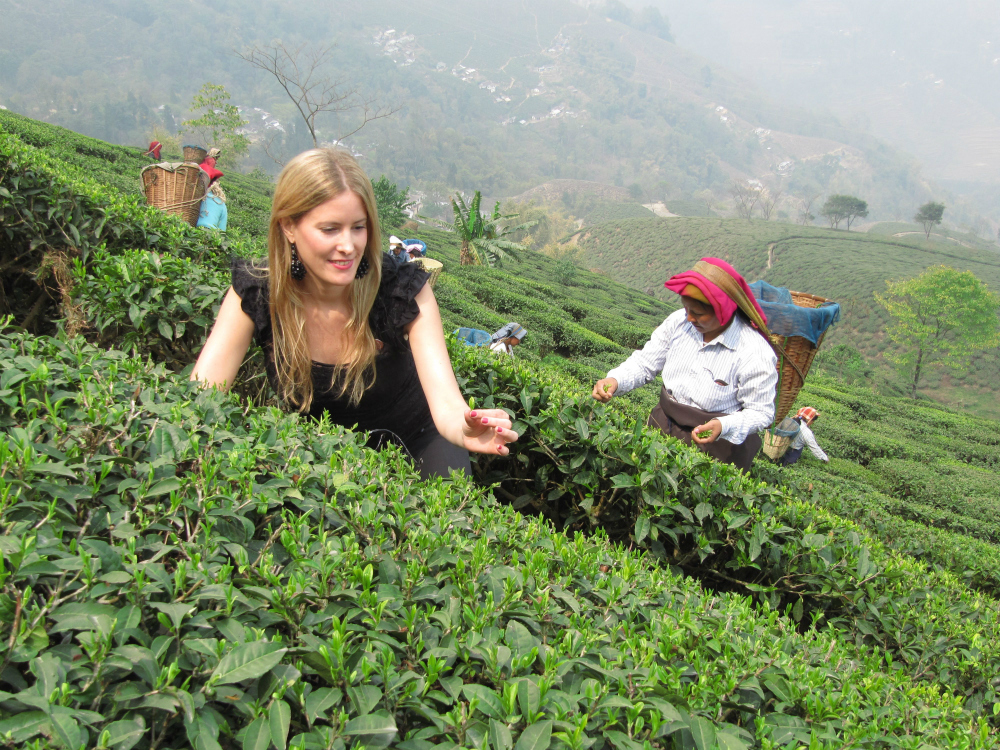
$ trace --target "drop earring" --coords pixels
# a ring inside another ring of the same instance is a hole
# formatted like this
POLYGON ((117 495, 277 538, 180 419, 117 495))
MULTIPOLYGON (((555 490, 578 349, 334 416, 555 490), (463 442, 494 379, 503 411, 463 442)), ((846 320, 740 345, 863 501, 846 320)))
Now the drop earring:
POLYGON ((297 248, 294 242, 291 245, 291 251, 290 276, 296 280, 303 280, 306 274, 306 268, 302 263, 297 253, 297 248))
POLYGON ((362 279, 368 273, 370 269, 370 265, 369 261, 367 257, 363 257, 359 263, 355 278, 358 279, 362 279))

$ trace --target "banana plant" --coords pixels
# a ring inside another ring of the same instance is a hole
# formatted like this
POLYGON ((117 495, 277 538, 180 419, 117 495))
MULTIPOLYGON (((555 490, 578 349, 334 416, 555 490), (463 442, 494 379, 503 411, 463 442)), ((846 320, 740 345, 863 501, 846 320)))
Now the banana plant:
POLYGON ((495 204, 492 213, 484 215, 481 211, 481 193, 477 189, 471 201, 467 203, 460 193, 451 200, 454 217, 452 228, 461 238, 460 265, 487 265, 491 267, 499 267, 508 256, 517 259, 517 253, 526 249, 524 245, 507 238, 517 232, 525 230, 535 225, 537 221, 530 221, 514 226, 500 223, 517 218, 517 214, 501 214, 499 200, 495 204))

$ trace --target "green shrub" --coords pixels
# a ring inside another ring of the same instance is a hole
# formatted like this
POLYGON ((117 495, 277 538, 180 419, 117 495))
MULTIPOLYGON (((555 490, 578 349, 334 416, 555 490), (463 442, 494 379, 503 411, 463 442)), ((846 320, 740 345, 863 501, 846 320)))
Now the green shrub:
POLYGON ((0 424, 1 621, 14 629, 3 641, 5 695, 0 728, 19 747, 41 734, 58 746, 322 747, 484 745, 497 748, 606 745, 638 750, 645 743, 678 747, 768 747, 822 737, 824 743, 960 746, 973 732, 981 747, 993 745, 987 726, 974 724, 951 697, 885 667, 885 660, 815 631, 799 635, 775 612, 759 614, 742 597, 703 594, 696 585, 599 538, 568 537, 496 504, 464 479, 423 483, 399 453, 361 450, 360 436, 268 409, 245 409, 235 399, 176 380, 136 359, 78 344, 23 337, 3 337, 0 424), (871 705, 887 707, 871 722, 871 705))
POLYGON ((193 362, 210 330, 229 284, 228 274, 201 266, 187 259, 143 250, 126 251, 120 255, 113 255, 101 248, 92 255, 89 270, 77 261, 74 274, 74 298, 81 306, 89 324, 97 330, 99 344, 150 354, 155 360, 178 370, 193 362))

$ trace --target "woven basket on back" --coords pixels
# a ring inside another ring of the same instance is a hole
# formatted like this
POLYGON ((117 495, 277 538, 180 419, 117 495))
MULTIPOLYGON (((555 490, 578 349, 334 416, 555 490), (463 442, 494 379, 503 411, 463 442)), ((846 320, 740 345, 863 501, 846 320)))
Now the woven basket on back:
POLYGON ((769 430, 765 430, 763 440, 763 452, 772 460, 777 461, 782 457, 789 447, 792 441, 791 437, 782 437, 774 434, 769 430))
MULTIPOLYGON (((796 336, 773 336, 772 339, 784 353, 778 364, 780 375, 778 387, 778 397, 774 421, 779 422, 788 414, 803 385, 803 379, 808 373, 815 355, 825 336, 825 331, 814 346, 808 338, 796 336), (793 362, 801 373, 802 378, 794 367, 788 364, 793 362)), ((806 293, 791 291, 792 300, 796 306, 814 308, 830 301, 825 298, 806 293)))
POLYGON ((142 169, 141 179, 148 204, 168 213, 177 215, 194 227, 197 223, 201 204, 206 192, 206 187, 201 177, 202 171, 198 166, 190 164, 180 164, 173 170, 166 169, 158 165, 151 165, 142 169))
POLYGON ((423 269, 431 275, 428 282, 432 288, 433 288, 439 275, 444 265, 439 261, 425 257, 416 259, 414 262, 419 263, 423 269))
POLYGON ((183 148, 183 161, 199 164, 207 157, 208 151, 198 146, 186 145, 183 148))

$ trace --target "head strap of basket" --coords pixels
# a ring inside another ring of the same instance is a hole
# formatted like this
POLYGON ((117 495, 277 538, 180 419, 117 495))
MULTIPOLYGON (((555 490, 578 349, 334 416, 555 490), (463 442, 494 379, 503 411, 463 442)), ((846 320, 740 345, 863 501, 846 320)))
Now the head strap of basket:
POLYGON ((756 328, 767 336, 766 317, 743 277, 727 262, 719 258, 707 257, 698 261, 691 270, 673 276, 665 282, 665 287, 679 294, 693 291, 687 288, 692 286, 702 294, 693 296, 704 301, 712 307, 716 317, 723 327, 730 322, 737 309, 741 310, 756 328))

